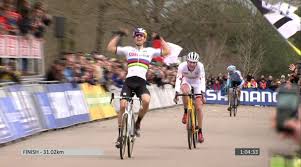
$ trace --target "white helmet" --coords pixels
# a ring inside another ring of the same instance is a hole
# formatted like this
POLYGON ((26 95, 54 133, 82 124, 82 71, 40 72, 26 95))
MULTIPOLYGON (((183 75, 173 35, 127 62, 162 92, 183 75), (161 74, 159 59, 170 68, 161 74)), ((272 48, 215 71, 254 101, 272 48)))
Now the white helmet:
POLYGON ((187 60, 193 62, 198 62, 199 60, 199 54, 195 52, 189 52, 187 56, 187 60))
POLYGON ((147 33, 145 29, 141 28, 135 28, 133 32, 133 36, 134 38, 136 34, 144 34, 145 38, 147 37, 147 33))
POLYGON ((231 65, 227 67, 227 71, 232 72, 234 72, 236 69, 237 68, 233 65, 231 65))

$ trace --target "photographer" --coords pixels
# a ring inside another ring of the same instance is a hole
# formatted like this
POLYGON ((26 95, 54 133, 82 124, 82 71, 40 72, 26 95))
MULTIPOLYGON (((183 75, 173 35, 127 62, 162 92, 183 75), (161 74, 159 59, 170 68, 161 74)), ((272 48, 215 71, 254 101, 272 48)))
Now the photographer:
MULTIPOLYGON (((300 115, 299 118, 300 119, 291 119, 286 121, 284 125, 285 127, 293 130, 293 132, 291 133, 283 133, 285 137, 293 139, 297 144, 301 144, 301 122, 300 115)), ((299 107, 299 115, 301 114, 301 107, 299 107)))
POLYGON ((285 137, 294 140, 296 143, 301 145, 301 106, 300 101, 301 103, 300 94, 301 94, 300 90, 301 84, 300 86, 301 66, 301 60, 300 62, 296 64, 292 64, 288 67, 291 72, 290 76, 291 76, 289 80, 285 86, 279 89, 277 106, 277 110, 276 114, 273 118, 273 127, 276 128, 279 133, 285 137))

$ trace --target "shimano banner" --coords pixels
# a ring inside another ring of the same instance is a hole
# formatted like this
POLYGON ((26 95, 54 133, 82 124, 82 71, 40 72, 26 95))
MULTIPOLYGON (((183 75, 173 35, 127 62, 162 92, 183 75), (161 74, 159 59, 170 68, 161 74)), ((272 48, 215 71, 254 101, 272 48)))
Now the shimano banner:
MULTIPOLYGON (((241 105, 251 105, 256 106, 254 105, 265 106, 275 106, 277 102, 276 98, 277 94, 278 93, 270 90, 261 90, 247 89, 243 89, 241 92, 240 99, 241 105)), ((223 96, 222 96, 220 91, 210 90, 206 90, 206 99, 208 104, 228 104, 228 99, 227 95, 223 96)))

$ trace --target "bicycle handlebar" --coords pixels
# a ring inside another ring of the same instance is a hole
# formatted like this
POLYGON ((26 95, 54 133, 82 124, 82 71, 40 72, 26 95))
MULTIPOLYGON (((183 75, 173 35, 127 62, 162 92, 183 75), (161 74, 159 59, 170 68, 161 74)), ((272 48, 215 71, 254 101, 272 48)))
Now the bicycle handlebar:
POLYGON ((174 103, 177 104, 177 102, 176 98, 179 96, 196 96, 200 95, 203 96, 204 94, 203 93, 195 94, 190 94, 192 93, 188 94, 177 94, 177 92, 174 99, 174 103))
POLYGON ((203 93, 199 93, 201 94, 176 94, 176 96, 190 96, 197 95, 195 96, 199 95, 202 95, 203 97, 203 93))
POLYGON ((111 95, 110 105, 112 103, 113 99, 121 99, 134 100, 141 100, 141 99, 137 97, 133 97, 119 96, 115 96, 113 92, 111 95))

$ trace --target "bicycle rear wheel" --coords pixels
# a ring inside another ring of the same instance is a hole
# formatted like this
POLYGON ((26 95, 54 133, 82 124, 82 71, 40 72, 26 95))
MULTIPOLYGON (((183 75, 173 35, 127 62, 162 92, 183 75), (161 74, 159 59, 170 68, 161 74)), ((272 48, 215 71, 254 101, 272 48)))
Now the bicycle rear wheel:
POLYGON ((192 135, 192 121, 191 110, 188 110, 188 114, 187 129, 187 136, 189 149, 191 149, 193 140, 192 135))
POLYGON ((228 106, 230 106, 229 113, 231 118, 232 116, 233 102, 233 96, 232 98, 230 95, 228 100, 230 105, 228 106))
POLYGON ((128 129, 127 122, 128 115, 126 114, 124 114, 122 118, 122 125, 121 134, 120 149, 120 158, 123 159, 124 157, 126 147, 127 141, 127 137, 128 139, 127 133, 128 129))
POLYGON ((135 120, 134 115, 132 115, 131 122, 130 136, 129 136, 127 141, 128 149, 128 157, 132 158, 130 157, 132 157, 133 150, 135 138, 134 132, 135 134, 134 130, 135 120))

